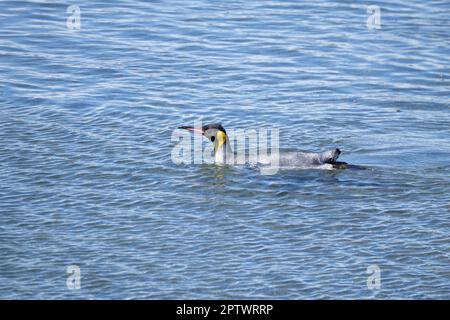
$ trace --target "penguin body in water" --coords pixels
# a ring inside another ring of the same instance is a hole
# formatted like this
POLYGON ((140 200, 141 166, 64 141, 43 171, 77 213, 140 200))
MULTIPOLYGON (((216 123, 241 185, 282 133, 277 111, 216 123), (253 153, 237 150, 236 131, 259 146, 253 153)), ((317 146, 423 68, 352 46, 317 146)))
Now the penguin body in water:
POLYGON ((228 164, 233 165, 237 163, 246 163, 252 165, 273 165, 274 162, 278 163, 278 168, 305 169, 345 169, 348 165, 344 162, 338 162, 337 160, 342 151, 337 148, 318 153, 314 152, 290 151, 281 151, 277 154, 266 155, 258 157, 257 163, 248 163, 247 159, 241 159, 246 155, 238 155, 232 151, 229 138, 224 127, 220 124, 209 124, 202 127, 182 126, 178 129, 184 129, 202 135, 214 144, 214 159, 216 164, 228 164))

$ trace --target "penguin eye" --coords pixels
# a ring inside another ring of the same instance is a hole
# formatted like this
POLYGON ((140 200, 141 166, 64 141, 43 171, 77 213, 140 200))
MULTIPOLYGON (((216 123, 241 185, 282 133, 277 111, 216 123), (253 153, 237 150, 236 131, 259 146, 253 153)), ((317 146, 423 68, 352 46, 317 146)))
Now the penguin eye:
POLYGON ((215 136, 212 136, 211 139, 212 142, 216 141, 215 140, 215 136))

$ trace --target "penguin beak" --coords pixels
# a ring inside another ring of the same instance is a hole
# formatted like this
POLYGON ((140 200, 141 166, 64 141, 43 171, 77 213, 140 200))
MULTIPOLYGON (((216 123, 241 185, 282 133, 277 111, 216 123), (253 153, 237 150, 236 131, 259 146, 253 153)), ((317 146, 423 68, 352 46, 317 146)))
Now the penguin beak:
POLYGON ((190 126, 181 126, 179 127, 178 128, 178 129, 182 129, 187 130, 191 132, 199 134, 204 135, 205 132, 204 131, 202 128, 197 128, 190 126))

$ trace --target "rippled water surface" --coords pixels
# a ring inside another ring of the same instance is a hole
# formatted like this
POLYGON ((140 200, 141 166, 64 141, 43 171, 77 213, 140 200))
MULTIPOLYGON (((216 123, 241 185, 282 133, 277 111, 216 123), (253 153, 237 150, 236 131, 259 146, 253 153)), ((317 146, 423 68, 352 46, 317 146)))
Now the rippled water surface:
POLYGON ((288 299, 337 298, 450 298, 450 107, 450 5, 448 1, 212 1, 35 1, 0 1, 0 298, 88 299, 177 298, 284 298, 288 299), (171 160, 173 128, 199 120, 222 123, 226 128, 280 127, 282 147, 318 151, 339 146, 342 161, 363 166, 368 170, 289 170, 268 177, 251 168, 217 167, 213 165, 175 165, 171 160), (74 4, 81 8, 81 30, 67 30, 68 6, 74 4), (81 267, 81 289, 69 290, 66 285, 68 265, 81 267), (381 10, 381 29, 367 28, 367 6, 375 3, 381 10), (367 289, 367 266, 378 265, 381 271, 381 289, 367 289))

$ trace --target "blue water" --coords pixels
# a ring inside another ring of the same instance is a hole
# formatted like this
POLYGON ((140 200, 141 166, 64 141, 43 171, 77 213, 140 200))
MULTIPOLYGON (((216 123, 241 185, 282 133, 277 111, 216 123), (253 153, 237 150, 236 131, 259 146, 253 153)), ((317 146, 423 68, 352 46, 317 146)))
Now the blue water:
POLYGON ((450 36, 450 5, 448 1, 213 1, 0 1, 0 299, 179 299, 183 298, 254 299, 450 298, 450 36), (267 177, 252 169, 173 164, 170 156, 175 143, 170 140, 174 128, 197 121, 220 122, 227 128, 281 127, 281 147, 318 151, 338 146, 342 151, 341 160, 368 168, 364 170, 289 170, 267 177), (81 30, 67 29, 67 6, 74 4, 81 8, 81 30), (69 290, 66 285, 68 265, 81 267, 81 289, 69 290), (381 29, 367 28, 367 6, 375 4, 381 8, 381 29), (367 288, 367 266, 380 266, 381 288, 367 288))

